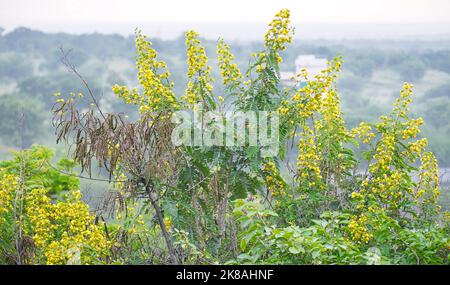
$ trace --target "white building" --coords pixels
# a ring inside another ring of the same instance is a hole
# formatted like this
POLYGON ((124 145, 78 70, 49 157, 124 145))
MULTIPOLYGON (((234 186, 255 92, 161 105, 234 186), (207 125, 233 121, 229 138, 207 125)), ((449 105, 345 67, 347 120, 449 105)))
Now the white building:
POLYGON ((306 69, 308 73, 310 80, 313 80, 314 77, 327 67, 327 59, 323 58, 318 58, 314 55, 299 55, 295 61, 296 71, 297 75, 302 69, 306 69))
POLYGON ((294 76, 302 71, 302 69, 306 69, 308 73, 309 80, 314 80, 314 77, 327 67, 327 62, 328 62, 326 58, 319 58, 314 55, 299 55, 295 61, 295 72, 280 72, 280 79, 282 83, 286 86, 293 86, 297 83, 292 79, 294 76))

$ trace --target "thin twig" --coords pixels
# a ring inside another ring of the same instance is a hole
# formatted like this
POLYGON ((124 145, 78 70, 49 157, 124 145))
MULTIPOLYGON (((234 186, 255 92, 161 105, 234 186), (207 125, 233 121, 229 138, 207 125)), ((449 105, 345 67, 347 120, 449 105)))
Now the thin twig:
POLYGON ((115 183, 120 182, 127 182, 127 180, 113 180, 97 178, 88 177, 71 173, 61 170, 51 164, 52 163, 47 162, 48 165, 55 170, 61 173, 62 174, 66 175, 83 179, 90 180, 106 182, 111 182, 115 183))
POLYGON ((60 47, 60 50, 62 54, 61 62, 72 72, 81 80, 83 84, 86 88, 97 109, 103 118, 103 119, 107 120, 103 113, 92 91, 89 86, 89 85, 82 75, 77 71, 76 67, 72 64, 68 58, 68 53, 69 55, 70 51, 66 53, 63 49, 64 48, 60 47))

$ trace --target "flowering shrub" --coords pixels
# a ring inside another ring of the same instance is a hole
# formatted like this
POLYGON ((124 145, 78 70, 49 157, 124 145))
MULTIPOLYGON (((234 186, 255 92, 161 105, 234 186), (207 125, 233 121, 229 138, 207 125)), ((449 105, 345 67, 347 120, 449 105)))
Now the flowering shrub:
POLYGON ((103 258, 107 256, 109 244, 107 240, 103 228, 103 224, 94 224, 94 217, 89 213, 87 204, 80 200, 82 194, 78 191, 71 191, 65 195, 64 200, 56 203, 52 203, 45 189, 32 189, 26 198, 26 218, 29 223, 29 228, 25 230, 25 233, 31 236, 37 251, 39 251, 38 256, 43 254, 43 260, 38 259, 33 262, 52 264, 65 264, 69 262, 76 263, 90 264, 101 263, 103 258))
MULTIPOLYGON (((264 207, 259 199, 251 200, 239 200, 235 202, 234 214, 237 218, 242 228, 240 246, 242 253, 229 263, 268 264, 439 264, 448 263, 448 232, 436 225, 425 228, 409 228, 401 225, 396 221, 378 212, 377 221, 373 220, 372 225, 377 224, 378 230, 372 234, 361 228, 351 219, 351 214, 338 212, 323 212, 318 219, 314 219, 308 227, 300 227, 296 225, 276 226, 275 222, 280 218, 276 213, 264 207), (367 243, 369 239, 373 239, 371 243, 367 243)), ((357 222, 367 223, 365 216, 361 216, 357 222)))
POLYGON ((81 200, 81 194, 78 189, 78 179, 70 176, 61 174, 58 170, 70 170, 74 163, 66 159, 61 160, 58 167, 52 168, 50 160, 54 155, 48 150, 42 147, 33 147, 32 149, 17 153, 13 160, 2 162, 0 170, 0 231, 2 238, 1 248, 3 253, 2 260, 9 263, 11 258, 20 264, 65 264, 69 263, 78 264, 87 264, 102 263, 106 261, 110 244, 105 235, 104 225, 95 223, 93 215, 88 211, 88 205, 81 200))
POLYGON ((305 70, 294 76, 295 87, 286 88, 281 85, 279 67, 282 52, 293 39, 288 10, 281 10, 269 25, 263 50, 253 54, 248 69, 243 73, 234 62, 230 47, 221 39, 217 46, 218 66, 226 94, 215 94, 211 67, 198 33, 189 30, 185 36, 188 82, 184 94, 174 94, 169 71, 150 43, 140 32, 136 31, 136 65, 140 88, 113 85, 113 92, 127 104, 136 105, 140 115, 134 122, 123 115, 103 112, 89 88, 92 103, 87 110, 79 110, 76 103, 84 97, 58 98, 54 110, 54 119, 58 140, 74 145, 72 156, 83 172, 91 173, 93 160, 108 176, 110 185, 95 216, 81 199, 77 178, 59 173, 71 171, 75 164, 66 159, 54 174, 36 161, 49 161, 52 155, 25 163, 23 156, 0 164, 0 218, 2 261, 11 263, 86 264, 102 263, 125 264, 213 264, 217 263, 306 264, 449 264, 449 213, 443 213, 437 203, 439 192, 438 166, 434 155, 427 150, 427 140, 419 136, 422 118, 411 118, 409 114, 413 86, 405 83, 391 113, 374 123, 363 122, 352 130, 347 129, 340 108, 336 81, 343 60, 340 56, 330 61, 327 67, 312 79, 305 70), (246 143, 240 146, 171 145, 171 135, 174 127, 169 115, 180 109, 202 112, 221 111, 226 108, 234 112, 263 111, 279 118, 279 153, 271 157, 262 156, 259 148, 246 143))

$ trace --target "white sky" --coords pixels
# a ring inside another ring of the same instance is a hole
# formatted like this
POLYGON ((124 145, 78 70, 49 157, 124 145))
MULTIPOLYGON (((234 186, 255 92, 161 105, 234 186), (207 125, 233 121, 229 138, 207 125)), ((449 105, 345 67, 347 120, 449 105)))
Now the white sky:
POLYGON ((18 26, 24 26, 43 30, 56 31, 73 31, 77 25, 81 31, 96 31, 95 22, 101 26, 105 24, 139 26, 154 23, 239 23, 245 22, 267 23, 280 8, 289 8, 292 13, 292 21, 298 23, 431 23, 450 26, 450 0, 444 0, 77 0, 0 0, 0 26, 10 30, 18 26))

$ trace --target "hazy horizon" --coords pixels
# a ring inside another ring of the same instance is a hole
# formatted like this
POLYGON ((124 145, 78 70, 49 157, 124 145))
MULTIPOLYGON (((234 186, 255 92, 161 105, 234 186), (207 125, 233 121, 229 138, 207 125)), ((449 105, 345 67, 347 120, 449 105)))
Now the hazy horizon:
POLYGON ((450 38, 450 20, 446 12, 450 10, 450 1, 440 0, 404 0, 390 1, 386 0, 372 1, 343 0, 339 1, 327 0, 305 1, 278 0, 252 0, 246 1, 230 0, 225 4, 220 2, 199 0, 187 1, 172 0, 168 1, 149 1, 131 0, 127 1, 109 0, 88 1, 56 0, 42 0, 38 1, 24 0, 11 1, 0 0, 0 26, 8 32, 18 27, 25 27, 50 33, 63 32, 76 34, 95 33, 130 35, 137 26, 150 36, 172 40, 188 29, 195 29, 205 38, 216 39, 220 36, 233 40, 253 40, 260 39, 273 15, 281 8, 289 8, 292 14, 291 18, 296 27, 296 39, 397 39, 401 38, 418 39, 450 38), (197 9, 201 5, 202 9, 197 9))
MULTIPOLYGON (((52 25, 41 25, 37 26, 19 25, 8 29, 1 25, 0 28, 4 28, 3 34, 9 33, 18 28, 26 28, 47 33, 65 33, 78 35, 98 33, 103 34, 118 34, 126 37, 133 34, 135 28, 139 28, 150 37, 168 40, 174 39, 183 34, 186 30, 193 29, 199 32, 202 37, 209 39, 216 39, 220 37, 230 40, 245 41, 249 41, 260 40, 268 26, 264 23, 165 23, 161 23, 149 23, 140 25, 126 24, 100 23, 89 23, 79 24, 72 26, 68 25, 63 28, 52 25), (238 34, 235 30, 239 30, 238 34)), ((362 24, 348 23, 295 23, 296 30, 295 39, 356 40, 356 39, 371 40, 449 40, 450 38, 450 23, 436 24, 431 24, 413 23, 405 24, 393 23, 389 24, 385 23, 362 24)))

